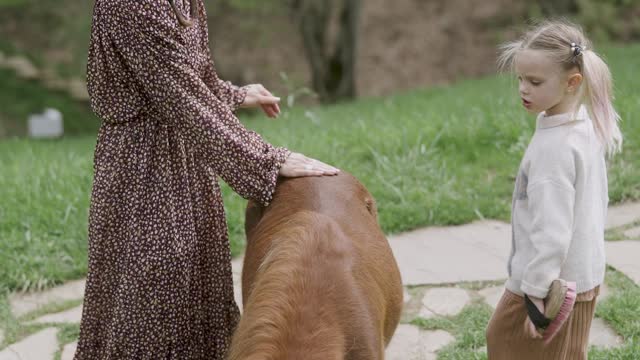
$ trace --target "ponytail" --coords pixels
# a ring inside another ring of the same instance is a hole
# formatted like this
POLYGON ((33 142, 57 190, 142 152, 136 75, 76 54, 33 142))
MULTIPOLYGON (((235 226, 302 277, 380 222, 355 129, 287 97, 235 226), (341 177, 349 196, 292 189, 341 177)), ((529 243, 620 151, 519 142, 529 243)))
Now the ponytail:
POLYGON ((595 131, 602 142, 605 148, 607 154, 612 155, 620 151, 623 139, 618 124, 620 117, 614 108, 612 103, 613 97, 611 74, 607 65, 596 53, 590 50, 586 50, 581 53, 582 58, 583 72, 585 91, 585 101, 593 120, 595 131))

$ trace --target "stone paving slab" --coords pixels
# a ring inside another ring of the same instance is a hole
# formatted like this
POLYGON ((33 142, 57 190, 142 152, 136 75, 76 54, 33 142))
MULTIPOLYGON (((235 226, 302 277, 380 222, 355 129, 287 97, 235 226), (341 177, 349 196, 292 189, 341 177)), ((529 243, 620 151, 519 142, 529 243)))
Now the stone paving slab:
POLYGON ((483 289, 477 292, 485 299, 483 300, 493 309, 495 309, 504 292, 505 287, 501 285, 502 286, 496 286, 483 289))
POLYGON ((16 293, 9 296, 9 301, 12 312, 16 317, 18 317, 35 310, 45 305, 63 301, 83 299, 84 294, 85 284, 85 280, 76 280, 42 292, 28 293, 16 293))
POLYGON ((438 316, 438 315, 430 310, 426 307, 422 306, 418 314, 418 317, 426 319, 432 318, 438 316))
POLYGON ((83 306, 81 305, 74 308, 61 312, 46 315, 36 319, 29 324, 57 323, 80 323, 82 312, 83 306))
POLYGON ((234 298, 241 312, 243 308, 242 297, 242 291, 241 278, 243 262, 244 260, 242 256, 239 257, 232 260, 232 267, 234 287, 234 298))
POLYGON ((412 297, 405 287, 403 290, 403 300, 404 304, 406 304, 410 302, 412 298, 412 297))
POLYGON ((404 324, 400 324, 396 330, 391 342, 384 353, 387 360, 435 360, 437 357, 436 352, 443 347, 454 341, 454 337, 449 333, 443 330, 427 331, 422 330, 413 325, 404 324))
MULTIPOLYGON (((507 275, 506 266, 511 244, 511 228, 509 224, 497 221, 490 220, 452 227, 429 227, 389 237, 390 244, 399 266, 404 285, 418 285, 452 283, 467 281, 488 281, 505 279, 507 275)), ((640 202, 613 206, 608 209, 607 228, 619 227, 640 220, 640 202)))
POLYGON ((609 241, 605 243, 607 263, 623 273, 636 283, 638 285, 640 285, 640 241, 626 240, 628 241, 609 241))
POLYGON ((73 360, 73 358, 77 349, 77 342, 73 342, 64 346, 63 352, 62 352, 60 360, 73 360))
POLYGON ((589 336, 589 345, 604 348, 608 348, 617 347, 621 346, 624 342, 623 338, 616 333, 603 319, 597 317, 593 319, 593 320, 589 336))
POLYGON ((604 226, 608 229, 630 224, 636 221, 640 220, 640 202, 636 203, 629 203, 612 206, 611 205, 608 209, 606 222, 604 226))
POLYGON ((638 240, 640 240, 640 226, 626 230, 624 233, 624 235, 628 238, 638 240))
POLYGON ((51 360, 58 349, 57 335, 58 329, 54 328, 48 328, 28 337, 18 343, 10 345, 7 348, 0 352, 0 360, 51 360))
POLYGON ((454 316, 460 313, 465 306, 470 303, 470 296, 466 290, 458 288, 433 288, 428 290, 427 290, 422 300, 423 307, 426 311, 421 313, 423 317, 430 318, 433 314, 441 316, 454 316))
POLYGON ((600 289, 599 294, 596 300, 597 303, 599 303, 608 298, 611 294, 611 293, 608 287, 608 286, 604 283, 600 285, 600 289))
POLYGON ((510 225, 496 221, 482 221, 460 226, 450 227, 431 227, 393 236, 388 239, 399 266, 404 285, 416 285, 453 283, 467 281, 484 281, 505 279, 507 275, 506 265, 510 249, 511 239, 511 230, 510 225))

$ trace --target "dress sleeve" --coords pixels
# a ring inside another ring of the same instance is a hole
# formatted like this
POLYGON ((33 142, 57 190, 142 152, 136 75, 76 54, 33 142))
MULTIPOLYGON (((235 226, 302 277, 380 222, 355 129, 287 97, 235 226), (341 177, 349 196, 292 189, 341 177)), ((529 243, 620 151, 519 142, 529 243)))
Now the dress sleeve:
POLYGON ((132 79, 148 101, 148 105, 161 121, 185 134, 196 148, 194 149, 233 190, 245 198, 254 200, 265 206, 271 201, 280 167, 290 153, 287 149, 272 146, 255 133, 246 129, 233 114, 232 109, 213 93, 194 68, 194 58, 202 55, 195 53, 197 46, 190 46, 189 37, 184 35, 181 25, 175 20, 167 2, 160 3, 150 0, 121 0, 118 7, 112 6, 103 13, 108 36, 119 59, 128 70, 132 79))

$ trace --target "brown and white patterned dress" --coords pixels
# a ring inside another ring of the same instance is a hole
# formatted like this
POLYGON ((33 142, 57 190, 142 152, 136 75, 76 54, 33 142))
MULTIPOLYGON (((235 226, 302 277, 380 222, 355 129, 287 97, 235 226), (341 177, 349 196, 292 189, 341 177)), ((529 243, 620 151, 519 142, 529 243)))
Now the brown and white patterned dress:
MULTIPOLYGON (((102 120, 95 152, 93 192, 89 220, 89 271, 76 360, 181 359, 223 359, 239 316, 233 293, 230 252, 223 204, 217 177, 221 178, 242 196, 266 205, 271 200, 280 166, 288 155, 288 150, 271 146, 257 134, 244 128, 232 112, 244 101, 246 91, 218 79, 210 56, 205 10, 202 0, 196 1, 198 15, 191 27, 181 26, 168 0, 97 0, 94 9, 88 68, 88 85, 93 109, 102 120)), ((175 6, 185 14, 191 13, 189 0, 176 0, 175 6)))

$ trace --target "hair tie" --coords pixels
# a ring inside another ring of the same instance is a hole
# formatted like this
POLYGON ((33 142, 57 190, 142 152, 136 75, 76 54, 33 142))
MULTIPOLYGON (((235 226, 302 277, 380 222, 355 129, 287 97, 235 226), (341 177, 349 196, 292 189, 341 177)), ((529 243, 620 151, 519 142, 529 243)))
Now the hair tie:
POLYGON ((573 54, 574 57, 576 57, 582 54, 582 52, 586 50, 586 47, 572 42, 571 45, 571 50, 573 54))

